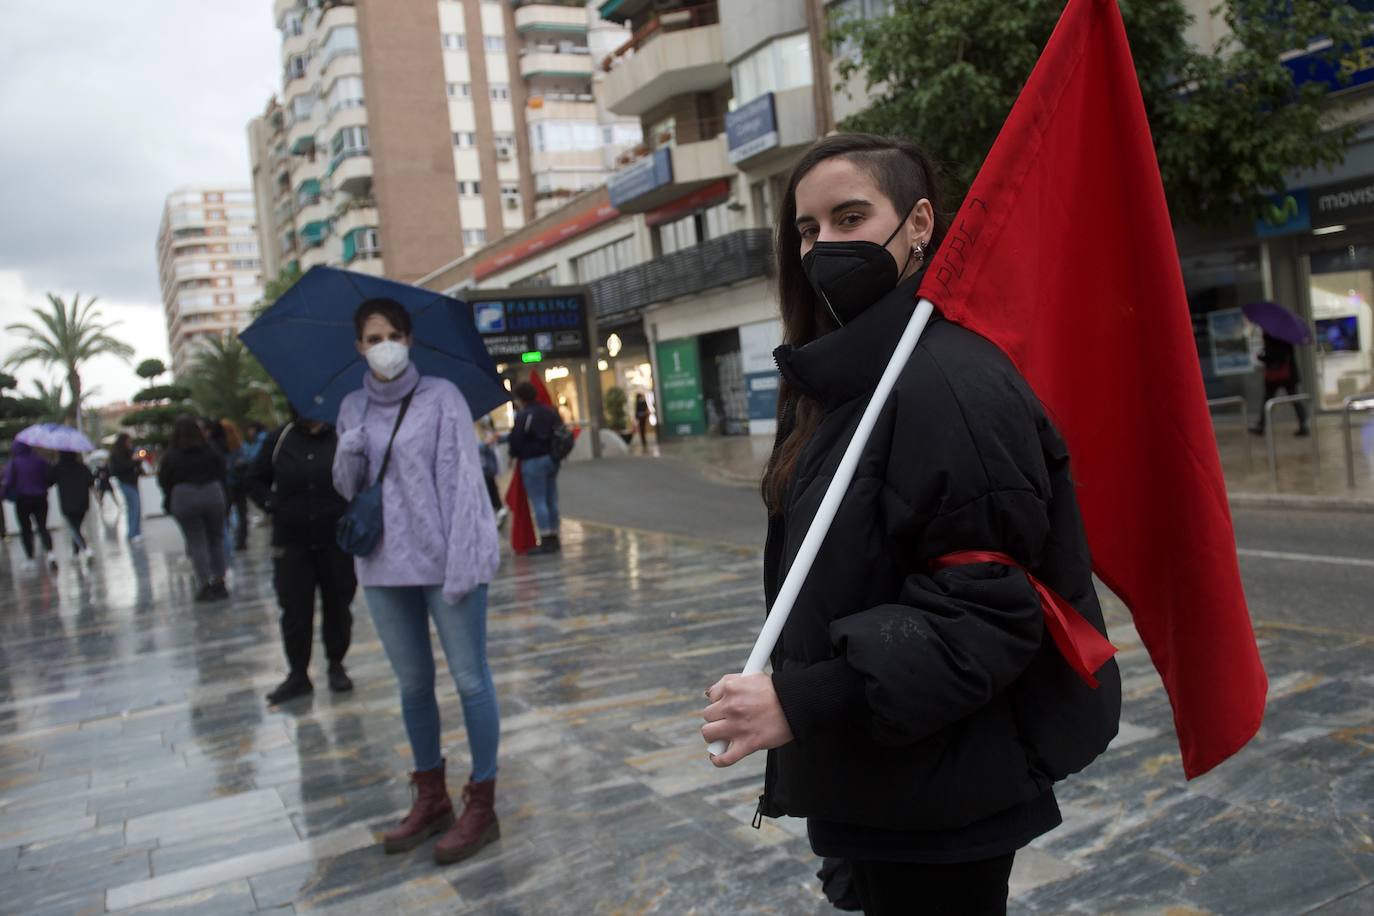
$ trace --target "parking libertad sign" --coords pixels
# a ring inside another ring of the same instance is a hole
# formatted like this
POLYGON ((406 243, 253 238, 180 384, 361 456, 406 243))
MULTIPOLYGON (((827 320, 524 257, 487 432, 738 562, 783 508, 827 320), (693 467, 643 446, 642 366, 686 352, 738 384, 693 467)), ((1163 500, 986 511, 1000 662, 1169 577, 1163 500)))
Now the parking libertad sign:
POLYGON ((591 300, 584 287, 464 291, 464 296, 473 310, 474 322, 491 356, 499 361, 537 352, 545 358, 587 358, 590 354, 590 336, 588 330, 588 310, 591 300))

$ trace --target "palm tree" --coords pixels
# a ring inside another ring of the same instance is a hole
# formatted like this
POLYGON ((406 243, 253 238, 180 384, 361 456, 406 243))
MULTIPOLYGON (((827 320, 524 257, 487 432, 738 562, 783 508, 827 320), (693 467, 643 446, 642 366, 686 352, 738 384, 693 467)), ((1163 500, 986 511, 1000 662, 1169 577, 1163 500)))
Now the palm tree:
POLYGON ((132 347, 109 334, 115 323, 102 323, 100 313, 94 310, 95 297, 89 298, 83 305, 77 293, 68 304, 56 295, 48 293, 51 311, 32 309, 37 319, 35 324, 16 323, 7 326, 7 332, 27 334, 27 343, 12 354, 5 364, 7 368, 34 362, 47 366, 56 366, 65 373, 71 400, 63 416, 79 427, 81 408, 85 400, 79 370, 85 363, 100 355, 112 355, 129 362, 135 352, 132 347))
POLYGON ((34 393, 29 397, 32 402, 40 407, 38 418, 43 422, 60 422, 67 413, 67 408, 64 402, 64 391, 61 382, 45 382, 41 380, 34 380, 33 385, 34 393))
POLYGON ((205 345, 194 356, 186 378, 193 400, 201 412, 207 415, 231 419, 241 430, 248 419, 273 420, 270 396, 265 373, 244 345, 232 333, 206 339, 205 345))

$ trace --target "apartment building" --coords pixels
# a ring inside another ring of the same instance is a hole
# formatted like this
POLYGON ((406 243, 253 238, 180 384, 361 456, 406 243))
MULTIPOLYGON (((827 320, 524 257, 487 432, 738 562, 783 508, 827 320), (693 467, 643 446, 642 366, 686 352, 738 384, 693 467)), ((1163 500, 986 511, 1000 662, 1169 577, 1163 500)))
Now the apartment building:
POLYGON ((282 90, 247 127, 265 252, 273 272, 328 264, 409 281, 462 253, 474 252, 584 189, 604 183, 614 151, 638 143, 637 122, 614 117, 597 104, 592 48, 623 43, 623 31, 610 25, 593 27, 585 2, 494 2, 483 0, 276 0, 273 10, 282 41, 282 90))
POLYGON ((182 376, 205 339, 236 333, 251 322, 253 305, 262 297, 262 280, 253 191, 246 187, 216 187, 212 188, 177 188, 166 198, 156 244, 161 289, 174 374, 182 376))

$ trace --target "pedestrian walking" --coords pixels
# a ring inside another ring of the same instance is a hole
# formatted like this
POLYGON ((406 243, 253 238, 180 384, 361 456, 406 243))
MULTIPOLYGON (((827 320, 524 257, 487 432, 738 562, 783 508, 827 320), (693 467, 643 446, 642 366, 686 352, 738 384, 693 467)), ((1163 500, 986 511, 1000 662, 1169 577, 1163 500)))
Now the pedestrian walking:
POLYGON ((240 552, 246 549, 248 522, 248 499, 244 484, 244 476, 247 471, 247 457, 244 452, 244 442, 235 423, 227 418, 222 418, 215 422, 221 434, 215 443, 224 451, 226 458, 226 492, 229 510, 226 520, 226 534, 234 552, 240 552))
POLYGON ((641 392, 636 394, 634 413, 636 428, 644 452, 648 452, 647 439, 647 433, 651 411, 645 394, 641 392))
POLYGON ((479 458, 488 496, 492 506, 498 528, 503 526, 509 515, 509 511, 503 504, 497 483, 497 478, 500 472, 500 465, 496 447, 499 442, 499 437, 490 421, 482 421, 478 426, 477 432, 479 447, 479 458))
MULTIPOLYGON (((1273 336, 1266 332, 1263 335, 1263 350, 1258 356, 1263 367, 1264 385, 1264 398, 1266 402, 1284 392, 1289 395, 1299 394, 1300 376, 1294 345, 1287 341, 1273 336)), ((1308 417, 1303 401, 1292 402, 1298 421, 1297 437, 1309 436, 1308 417)), ((1251 433, 1262 436, 1265 431, 1265 411, 1261 408, 1256 426, 1251 428, 1251 433)))
POLYGON ((81 529, 90 506, 91 491, 95 481, 94 476, 78 454, 71 452, 60 452, 54 471, 54 477, 57 488, 60 508, 68 526, 72 542, 72 554, 75 559, 88 565, 92 562, 93 555, 81 529))
POLYGON ((226 566, 224 536, 226 505, 225 489, 226 467, 224 455, 210 444, 197 421, 189 416, 176 420, 171 447, 163 456, 157 478, 164 495, 164 504, 181 529, 194 567, 197 585, 196 600, 202 602, 229 598, 224 578, 226 566))
POLYGON ((400 685, 402 714, 414 759, 415 804, 400 824, 384 833, 384 848, 389 854, 413 849, 431 835, 446 831, 434 850, 437 863, 450 863, 468 857, 500 835, 494 806, 500 714, 486 654, 486 589, 500 565, 496 526, 484 488, 469 405, 456 386, 447 380, 421 375, 408 356, 413 340, 411 315, 393 299, 370 299, 355 311, 356 347, 370 366, 362 388, 346 396, 340 409, 334 483, 341 495, 350 500, 365 488, 380 483, 384 523, 380 541, 368 555, 356 557, 357 572, 376 629, 400 685), (430 634, 431 618, 461 699, 473 770, 461 793, 465 808, 456 821, 446 785, 430 634))
POLYGON ((3 486, 4 493, 14 501, 21 541, 26 557, 25 567, 31 569, 36 567, 35 536, 42 547, 51 571, 58 570, 58 562, 53 550, 53 543, 48 527, 48 489, 56 481, 52 466, 25 443, 14 442, 3 486))
POLYGON ((289 671, 286 679, 266 697, 270 704, 279 704, 314 691, 308 672, 312 651, 316 595, 321 605, 321 631, 328 662, 328 682, 332 692, 345 692, 354 689, 343 663, 351 641, 352 617, 350 606, 357 589, 353 558, 337 546, 334 530, 348 503, 335 491, 331 476, 338 438, 333 427, 322 422, 298 419, 266 437, 243 479, 246 492, 271 516, 274 584, 281 615, 280 628, 289 671))
MULTIPOLYGON (((1119 673, 1112 661, 1098 671, 1101 686, 1089 688, 1045 636, 1042 606, 1032 575, 1102 633, 1104 629, 1064 443, 1023 378, 994 344, 936 315, 881 411, 858 468, 773 654, 772 674, 728 675, 708 689, 703 738, 730 742, 714 764, 728 767, 757 749, 769 750, 759 815, 804 817, 815 854, 847 861, 864 913, 1004 914, 1015 851, 1061 823, 1052 783, 1087 764, 1115 734, 1120 695, 1119 673)), ((913 144, 864 135, 836 135, 814 143, 793 171, 786 191, 776 253, 785 345, 775 351, 781 373, 778 434, 761 489, 769 515, 764 586, 769 608, 911 313, 926 263, 944 236, 943 212, 930 162, 913 144)))
POLYGON ((529 553, 538 554, 558 553, 561 549, 557 478, 560 464, 553 454, 554 432, 563 422, 554 409, 538 401, 537 391, 531 382, 519 382, 513 389, 518 408, 508 440, 509 453, 513 459, 519 460, 524 483, 534 512, 540 543, 529 553))
POLYGON ((133 455, 133 443, 130 434, 124 433, 118 436, 111 450, 109 462, 110 473, 119 486, 125 504, 126 514, 126 538, 131 545, 141 543, 143 539, 141 528, 142 517, 139 481, 144 473, 142 463, 133 455))

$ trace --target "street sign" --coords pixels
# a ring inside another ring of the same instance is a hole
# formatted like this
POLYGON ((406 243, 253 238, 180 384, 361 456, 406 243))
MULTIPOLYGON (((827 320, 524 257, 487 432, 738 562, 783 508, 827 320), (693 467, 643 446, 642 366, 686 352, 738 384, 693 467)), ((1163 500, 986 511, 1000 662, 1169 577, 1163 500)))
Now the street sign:
POLYGON ((538 362, 549 359, 589 357, 591 353, 588 317, 590 298, 585 287, 550 287, 498 290, 474 290, 463 293, 473 312, 474 322, 491 356, 498 361, 538 362))

